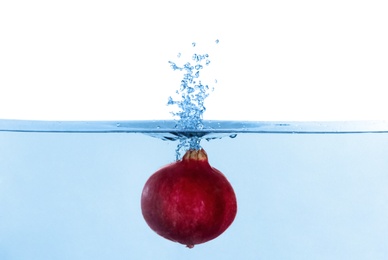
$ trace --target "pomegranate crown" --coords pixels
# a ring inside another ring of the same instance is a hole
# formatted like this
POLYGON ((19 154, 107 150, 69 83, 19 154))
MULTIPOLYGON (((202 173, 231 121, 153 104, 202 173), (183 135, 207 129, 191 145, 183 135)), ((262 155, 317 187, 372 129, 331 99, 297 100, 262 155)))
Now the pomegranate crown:
POLYGON ((197 149, 191 149, 187 151, 183 157, 183 161, 191 160, 202 161, 207 161, 208 159, 207 153, 206 153, 204 149, 200 148, 202 149, 195 150, 197 149))

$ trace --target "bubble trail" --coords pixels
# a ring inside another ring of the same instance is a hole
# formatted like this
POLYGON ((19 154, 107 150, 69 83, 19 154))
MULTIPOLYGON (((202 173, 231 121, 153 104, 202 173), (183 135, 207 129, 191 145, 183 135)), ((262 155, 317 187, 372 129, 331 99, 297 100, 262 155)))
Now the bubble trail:
MULTIPOLYGON (((194 53, 191 57, 191 61, 186 62, 182 65, 177 65, 174 61, 169 61, 170 67, 175 71, 181 72, 183 73, 179 89, 176 92, 178 99, 175 99, 169 96, 167 105, 175 105, 179 110, 170 113, 176 118, 176 129, 187 131, 203 130, 203 114, 206 110, 204 102, 209 93, 209 86, 201 82, 201 71, 211 63, 208 53, 202 54, 194 53)), ((195 149, 197 150, 201 148, 200 143, 201 139, 198 137, 181 137, 176 152, 177 160, 180 159, 182 154, 189 149, 195 149)), ((197 43, 193 42, 191 47, 196 47, 197 43)), ((181 58, 181 53, 178 53, 177 57, 181 58)), ((216 44, 218 44, 219 40, 215 40, 216 44)))

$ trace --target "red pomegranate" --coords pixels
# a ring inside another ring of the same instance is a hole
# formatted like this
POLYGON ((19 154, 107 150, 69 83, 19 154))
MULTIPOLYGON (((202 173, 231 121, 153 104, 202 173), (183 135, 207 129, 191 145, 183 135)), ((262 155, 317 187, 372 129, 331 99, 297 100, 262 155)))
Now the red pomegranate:
POLYGON ((165 238, 185 245, 190 248, 197 244, 204 243, 217 237, 225 231, 232 223, 237 213, 237 204, 235 194, 231 185, 222 173, 216 169, 210 166, 206 152, 203 149, 187 151, 182 160, 175 162, 160 169, 150 177, 144 186, 141 198, 141 205, 143 217, 152 230, 165 238))

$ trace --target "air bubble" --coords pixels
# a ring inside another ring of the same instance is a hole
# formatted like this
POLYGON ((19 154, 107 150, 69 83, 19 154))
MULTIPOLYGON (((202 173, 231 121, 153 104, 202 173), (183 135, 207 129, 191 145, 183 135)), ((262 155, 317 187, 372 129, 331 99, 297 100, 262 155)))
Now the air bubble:
MULTIPOLYGON (((176 118, 176 128, 182 131, 186 131, 193 132, 200 131, 204 128, 203 123, 203 114, 206 109, 204 105, 204 101, 209 94, 209 86, 201 83, 201 74, 205 65, 209 65, 210 63, 209 54, 195 53, 191 55, 191 60, 183 65, 179 65, 169 60, 170 67, 175 71, 182 71, 183 75, 180 83, 180 87, 176 92, 178 98, 176 99, 169 97, 167 104, 176 106, 178 110, 170 113, 176 118)), ((180 155, 188 149, 201 149, 200 142, 201 138, 197 137, 188 137, 186 136, 179 139, 180 143, 178 146, 176 151, 177 155, 177 159, 179 159, 180 155)), ((192 46, 195 47, 196 43, 192 41, 192 46)), ((181 58, 181 53, 178 53, 177 57, 181 58)))

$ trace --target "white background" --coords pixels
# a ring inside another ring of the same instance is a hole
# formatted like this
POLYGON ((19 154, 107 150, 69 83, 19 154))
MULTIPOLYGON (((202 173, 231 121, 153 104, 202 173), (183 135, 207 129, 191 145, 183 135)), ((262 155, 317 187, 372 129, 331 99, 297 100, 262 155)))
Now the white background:
POLYGON ((204 119, 237 120, 364 120, 387 119, 388 104, 385 90, 388 85, 388 8, 384 1, 126 1, 0 1, 0 119, 94 120, 171 119, 170 108, 166 106, 168 96, 172 95, 179 86, 180 74, 169 69, 168 60, 180 61, 176 58, 177 53, 189 54, 202 48, 211 55, 212 62, 207 72, 210 79, 209 85, 216 88, 205 103, 207 110, 204 119), (194 40, 197 44, 196 50, 190 46, 194 40), (213 44, 216 39, 221 40, 218 45, 213 44), (213 78, 219 81, 213 85, 213 78))

